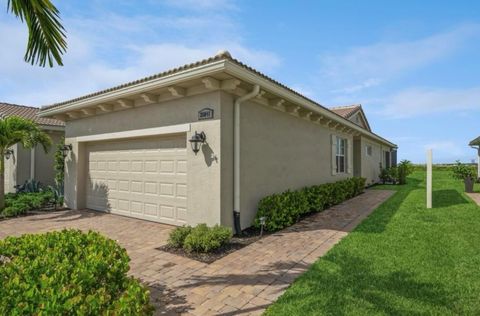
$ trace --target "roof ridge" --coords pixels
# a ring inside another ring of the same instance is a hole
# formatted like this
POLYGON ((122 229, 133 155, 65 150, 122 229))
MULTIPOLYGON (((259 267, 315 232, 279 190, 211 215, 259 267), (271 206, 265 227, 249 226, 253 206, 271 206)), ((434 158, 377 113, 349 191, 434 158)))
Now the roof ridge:
POLYGON ((0 105, 3 105, 17 107, 21 107, 25 108, 34 109, 40 110, 40 108, 38 107, 23 105, 10 103, 6 102, 1 102, 0 100, 0 105))
POLYGON ((358 104, 346 105, 333 106, 329 107, 330 110, 337 109, 343 109, 357 107, 362 107, 362 106, 359 102, 358 104))

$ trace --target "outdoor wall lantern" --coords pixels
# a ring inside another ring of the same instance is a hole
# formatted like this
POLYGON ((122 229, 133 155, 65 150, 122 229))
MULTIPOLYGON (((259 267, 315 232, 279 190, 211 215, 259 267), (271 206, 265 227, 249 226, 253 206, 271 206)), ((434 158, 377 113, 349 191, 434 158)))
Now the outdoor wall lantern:
POLYGON ((71 150, 72 152, 72 145, 70 144, 66 145, 63 145, 62 149, 63 153, 63 156, 64 158, 67 157, 68 154, 71 150))
POLYGON ((195 133, 191 138, 189 141, 191 144, 192 149, 195 154, 195 155, 199 152, 201 144, 205 143, 206 139, 206 136, 204 132, 203 131, 199 133, 196 130, 195 133))
POLYGON ((8 160, 14 153, 13 149, 6 149, 4 154, 6 159, 8 160))

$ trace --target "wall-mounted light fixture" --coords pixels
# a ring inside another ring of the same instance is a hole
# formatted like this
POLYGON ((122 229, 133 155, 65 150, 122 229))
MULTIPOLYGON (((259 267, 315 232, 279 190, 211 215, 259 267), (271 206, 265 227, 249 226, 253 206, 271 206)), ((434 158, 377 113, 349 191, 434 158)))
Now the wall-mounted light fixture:
POLYGON ((195 154, 196 155, 200 149, 201 144, 205 143, 206 139, 206 136, 204 132, 203 131, 199 133, 196 131, 195 130, 195 135, 194 133, 189 141, 191 144, 192 149, 195 154))
POLYGON ((9 160, 12 155, 14 154, 14 150, 12 149, 6 149, 4 155, 7 160, 9 160))
POLYGON ((65 144, 67 145, 63 145, 62 149, 63 153, 63 156, 64 158, 67 157, 68 154, 71 150, 72 152, 72 145, 70 144, 65 144))

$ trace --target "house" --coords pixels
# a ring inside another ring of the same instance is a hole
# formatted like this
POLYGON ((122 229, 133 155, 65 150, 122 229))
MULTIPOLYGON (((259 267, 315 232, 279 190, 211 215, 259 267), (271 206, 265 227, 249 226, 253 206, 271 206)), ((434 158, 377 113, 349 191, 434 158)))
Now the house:
POLYGON ((361 107, 346 116, 328 109, 235 59, 227 52, 220 52, 216 56, 132 82, 67 101, 43 107, 40 116, 46 118, 54 118, 66 122, 66 144, 72 144, 72 150, 66 159, 65 201, 68 207, 75 209, 86 208, 175 225, 203 223, 224 225, 243 229, 251 226, 259 200, 269 194, 347 178, 356 175, 367 177, 369 182, 378 181, 380 164, 387 166, 392 163, 392 154, 398 146, 371 131, 361 107))
POLYGON ((54 179, 55 175, 54 168, 54 146, 64 137, 64 122, 50 118, 41 118, 37 116, 40 110, 39 108, 5 103, 0 103, 0 117, 4 118, 12 116, 17 116, 34 121, 51 137, 54 144, 51 150, 46 154, 40 145, 32 149, 25 149, 21 144, 17 144, 10 148, 10 154, 5 157, 5 193, 15 192, 15 186, 23 184, 28 180, 35 179, 45 185, 54 185, 54 179))
POLYGON ((470 141, 469 146, 477 150, 477 178, 480 179, 480 136, 474 139, 475 140, 470 141))

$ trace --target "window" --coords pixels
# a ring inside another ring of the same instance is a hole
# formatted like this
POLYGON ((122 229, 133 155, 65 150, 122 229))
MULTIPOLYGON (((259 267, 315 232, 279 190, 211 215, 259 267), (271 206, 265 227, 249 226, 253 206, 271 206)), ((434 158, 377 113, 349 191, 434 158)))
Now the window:
POLYGON ((345 173, 346 171, 346 150, 347 144, 346 146, 347 140, 345 139, 340 137, 336 137, 336 173, 345 173))
POLYGON ((371 145, 367 145, 366 148, 366 155, 368 156, 372 156, 372 147, 371 145))

